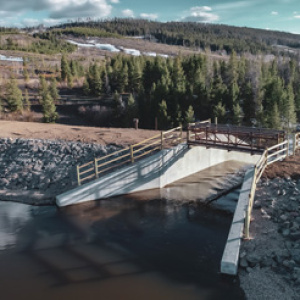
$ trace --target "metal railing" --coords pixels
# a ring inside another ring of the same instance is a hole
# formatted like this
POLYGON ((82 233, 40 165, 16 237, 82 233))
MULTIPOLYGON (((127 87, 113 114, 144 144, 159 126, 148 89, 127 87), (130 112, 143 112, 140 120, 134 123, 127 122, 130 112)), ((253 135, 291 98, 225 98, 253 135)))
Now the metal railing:
MULTIPOLYGON (((286 140, 281 143, 268 148, 264 152, 259 160, 256 164, 254 168, 254 173, 251 187, 249 195, 249 199, 246 214, 244 229, 244 238, 249 240, 250 236, 249 230, 250 230, 251 215, 254 201, 255 193, 257 184, 261 177, 266 167, 271 164, 277 161, 281 160, 285 158, 289 155, 289 142, 290 141, 286 140)), ((296 137, 293 141, 299 140, 299 134, 296 140, 296 137)), ((296 144, 294 141, 294 149, 296 144)), ((298 147, 300 147, 298 141, 298 147)))
POLYGON ((116 169, 124 165, 129 163, 133 163, 141 158, 163 149, 177 145, 183 142, 183 138, 182 127, 180 126, 167 131, 163 131, 159 134, 123 149, 119 150, 107 155, 93 160, 77 167, 77 181, 79 186, 86 181, 99 178, 99 175, 116 169))

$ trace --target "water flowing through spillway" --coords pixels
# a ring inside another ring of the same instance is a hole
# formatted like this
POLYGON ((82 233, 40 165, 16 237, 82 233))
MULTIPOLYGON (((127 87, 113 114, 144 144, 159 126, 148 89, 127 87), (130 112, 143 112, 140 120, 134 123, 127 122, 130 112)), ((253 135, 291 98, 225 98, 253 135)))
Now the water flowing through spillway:
POLYGON ((234 207, 238 193, 234 191, 224 196, 227 200, 214 199, 220 192, 237 184, 232 180, 238 176, 232 173, 242 166, 229 163, 209 169, 173 184, 164 189, 110 199, 90 202, 59 210, 54 207, 37 207, 7 202, 0 202, 0 290, 2 299, 53 299, 57 298, 80 299, 95 297, 102 299, 122 300, 183 299, 245 299, 235 278, 222 277, 219 273, 220 261, 233 215, 225 211, 231 210, 229 203, 234 207))

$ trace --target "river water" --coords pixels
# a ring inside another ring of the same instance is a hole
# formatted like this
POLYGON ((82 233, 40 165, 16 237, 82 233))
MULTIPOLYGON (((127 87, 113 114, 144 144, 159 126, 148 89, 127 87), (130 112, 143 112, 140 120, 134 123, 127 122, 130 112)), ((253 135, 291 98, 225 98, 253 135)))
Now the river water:
POLYGON ((227 212, 234 208, 238 194, 236 190, 215 201, 206 201, 226 187, 232 186, 235 178, 230 174, 240 168, 240 164, 229 163, 220 165, 178 182, 164 189, 106 200, 101 200, 63 209, 52 207, 38 207, 9 202, 0 202, 0 291, 1 299, 69 299, 144 300, 235 299, 244 299, 244 295, 240 288, 236 278, 222 276, 219 272, 221 259, 233 215, 227 212))

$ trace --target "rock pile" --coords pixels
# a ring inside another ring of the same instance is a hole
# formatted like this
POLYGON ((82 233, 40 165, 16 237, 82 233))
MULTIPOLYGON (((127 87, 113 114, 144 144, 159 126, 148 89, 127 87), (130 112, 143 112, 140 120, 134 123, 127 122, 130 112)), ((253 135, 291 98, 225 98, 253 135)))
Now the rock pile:
POLYGON ((270 180, 266 179, 262 180, 257 190, 254 206, 253 215, 254 219, 251 224, 251 228, 253 239, 243 242, 240 254, 240 267, 250 273, 254 270, 266 268, 278 274, 285 279, 295 287, 300 287, 300 181, 289 178, 277 178, 270 180))
POLYGON ((74 142, 42 140, 13 139, 0 139, 0 190, 36 190, 40 192, 51 192, 57 195, 77 185, 76 172, 76 165, 85 163, 92 160, 96 157, 100 157, 120 149, 120 148, 114 145, 110 145, 106 146, 94 144, 85 144, 74 142))

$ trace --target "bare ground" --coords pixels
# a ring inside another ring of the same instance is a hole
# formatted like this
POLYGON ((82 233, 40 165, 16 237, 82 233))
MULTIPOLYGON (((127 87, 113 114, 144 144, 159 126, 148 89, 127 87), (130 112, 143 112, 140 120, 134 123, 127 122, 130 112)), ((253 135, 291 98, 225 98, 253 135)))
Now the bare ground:
POLYGON ((107 128, 91 127, 75 126, 56 124, 50 124, 30 122, 0 121, 0 138, 11 138, 38 139, 61 140, 73 141, 85 143, 93 143, 105 145, 112 144, 126 146, 137 143, 152 136, 159 134, 159 132, 154 130, 146 130, 140 129, 136 130, 132 128, 107 128))

